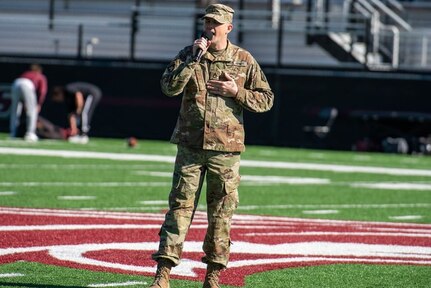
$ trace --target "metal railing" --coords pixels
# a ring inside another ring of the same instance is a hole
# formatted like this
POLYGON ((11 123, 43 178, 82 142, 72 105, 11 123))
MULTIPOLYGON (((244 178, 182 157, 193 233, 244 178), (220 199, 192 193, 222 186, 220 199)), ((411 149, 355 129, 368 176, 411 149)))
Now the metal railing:
POLYGON ((400 31, 399 26, 409 31, 411 29, 410 25, 400 18, 385 6, 382 7, 381 3, 371 0, 357 0, 347 4, 352 4, 354 11, 357 11, 370 20, 370 40, 369 38, 367 47, 371 47, 365 53, 367 60, 372 59, 368 64, 371 68, 374 65, 381 65, 387 63, 389 63, 392 68, 398 68, 399 62, 399 37, 400 31), (383 18, 387 13, 397 25, 386 25, 382 23, 382 16, 383 18), (386 61, 380 59, 379 54, 390 60, 386 61), (385 14, 381 15, 382 10, 385 14))
MULTIPOLYGON (((354 57, 372 69, 380 69, 384 68, 395 69, 399 68, 412 69, 430 69, 429 58, 428 39, 427 32, 424 31, 420 32, 412 27, 401 15, 405 12, 402 5, 399 1, 393 0, 383 2, 379 0, 346 0, 342 2, 342 9, 346 22, 366 22, 366 28, 365 37, 358 37, 358 33, 350 28, 345 31, 350 37, 337 37, 346 39, 347 43, 341 45, 349 45, 357 48, 363 45, 362 49, 351 49, 352 53, 359 50, 361 55, 354 57), (417 39, 409 41, 421 41, 421 44, 415 49, 408 49, 404 39, 417 39), (407 61, 401 57, 408 59, 421 57, 421 61, 407 61)), ((308 0, 309 11, 321 16, 312 18, 309 22, 315 25, 323 20, 328 21, 328 16, 331 12, 331 8, 328 0, 317 1, 313 0, 308 0)), ((429 28, 424 30, 431 31, 431 21, 429 28)), ((330 31, 333 36, 335 31, 330 31)))

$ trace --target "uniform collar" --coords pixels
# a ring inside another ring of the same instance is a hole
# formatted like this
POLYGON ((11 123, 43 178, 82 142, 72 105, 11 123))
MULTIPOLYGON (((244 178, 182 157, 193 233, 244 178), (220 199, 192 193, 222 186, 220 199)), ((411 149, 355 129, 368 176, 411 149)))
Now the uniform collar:
POLYGON ((204 54, 202 58, 206 59, 211 62, 217 62, 215 61, 226 62, 231 62, 233 61, 232 54, 232 45, 228 39, 227 42, 227 46, 225 50, 216 57, 212 54, 209 52, 204 54))

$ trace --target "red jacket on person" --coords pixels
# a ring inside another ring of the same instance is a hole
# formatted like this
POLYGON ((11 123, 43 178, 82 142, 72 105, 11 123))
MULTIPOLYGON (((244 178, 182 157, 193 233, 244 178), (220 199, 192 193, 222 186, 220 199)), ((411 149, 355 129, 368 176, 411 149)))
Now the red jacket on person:
POLYGON ((47 92, 48 83, 47 85, 47 79, 44 74, 34 71, 26 71, 19 77, 28 79, 33 82, 35 88, 38 101, 38 104, 41 106, 45 99, 47 92))

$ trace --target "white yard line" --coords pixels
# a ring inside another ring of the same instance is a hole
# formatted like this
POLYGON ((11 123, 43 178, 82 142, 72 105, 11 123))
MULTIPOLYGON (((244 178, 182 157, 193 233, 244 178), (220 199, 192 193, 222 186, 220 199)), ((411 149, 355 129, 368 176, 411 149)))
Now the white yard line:
MULTIPOLYGON (((87 207, 79 208, 80 211, 98 211, 102 210, 109 211, 118 211, 120 212, 125 211, 123 212, 132 211, 156 211, 158 212, 164 209, 168 209, 167 199, 166 204, 162 206, 161 205, 157 206, 153 206, 135 207, 87 207)), ((198 207, 199 210, 203 210, 207 208, 204 208, 198 207)))
POLYGON ((333 214, 337 214, 340 212, 337 210, 305 210, 301 212, 304 214, 321 215, 333 214))
POLYGON ((431 203, 396 203, 394 204, 299 204, 261 205, 241 205, 236 209, 243 210, 269 209, 388 209, 411 208, 431 208, 431 203))
POLYGON ((0 191, 0 196, 6 196, 15 195, 18 193, 14 191, 0 191))
POLYGON ((61 224, 57 225, 30 225, 16 226, 14 225, 0 226, 0 232, 25 231, 44 231, 67 230, 83 230, 106 229, 123 229, 127 230, 140 229, 155 229, 160 228, 160 224, 68 224, 61 224))
POLYGON ((307 163, 284 162, 270 161, 260 161, 242 160, 240 165, 247 167, 265 168, 284 169, 307 170, 328 171, 332 172, 345 173, 359 173, 378 174, 395 175, 418 176, 431 176, 431 170, 414 169, 398 168, 376 167, 372 166, 361 166, 339 165, 329 164, 307 163))
MULTIPOLYGON (((293 185, 326 185, 349 186, 353 188, 378 189, 387 190, 412 190, 427 191, 431 190, 431 184, 419 183, 378 182, 373 183, 365 182, 355 182, 351 183, 343 182, 332 182, 328 179, 324 178, 289 177, 279 176, 242 175, 241 180, 242 178, 241 186, 255 186, 280 185, 284 184, 293 185)), ((74 187, 147 187, 171 187, 171 181, 161 182, 87 182, 26 182, 20 181, 18 182, 0 182, 0 187, 13 187, 17 186, 22 187, 57 187, 61 186, 74 187)), ((10 191, 2 195, 14 195, 10 191)), ((168 177, 164 176, 158 175, 154 177, 168 177)), ((2 196, 1 191, 0 196, 2 196)))
MULTIPOLYGON (((317 205, 309 204, 303 204, 269 205, 239 205, 237 209, 239 210, 243 210, 274 209, 326 209, 330 210, 335 209, 388 209, 411 208, 431 208, 431 203, 400 203, 396 204, 315 204, 317 205)), ((147 207, 149 206, 141 207, 92 207, 80 208, 80 210, 89 211, 95 210, 128 211, 159 211, 167 208, 167 200, 160 200, 160 204, 158 201, 152 205, 156 206, 147 207)), ((198 208, 200 210, 206 210, 206 205, 199 205, 198 208)), ((146 205, 150 205, 144 201, 139 204, 146 205)))
POLYGON ((4 274, 0 274, 0 278, 7 278, 20 277, 25 276, 24 274, 20 273, 2 273, 4 274))
POLYGON ((91 187, 166 187, 172 184, 169 182, 0 182, 0 187, 3 186, 7 187, 14 186, 35 187, 46 186, 50 186, 57 187, 55 186, 91 187))
MULTIPOLYGON (((160 229, 160 223, 156 224, 75 224, 33 225, 26 225, 18 226, 14 225, 0 226, 0 232, 6 232, 29 231, 55 231, 60 230, 64 231, 85 230, 94 230, 98 229, 113 230, 111 229, 120 230, 139 230, 160 229)), ((240 227, 244 229, 276 229, 280 227, 275 225, 256 226, 256 224, 252 225, 237 225, 235 222, 232 226, 236 228, 240 227)), ((192 228, 197 229, 206 230, 208 226, 205 222, 205 224, 193 224, 192 228)))
POLYGON ((138 175, 148 176, 159 177, 171 178, 173 175, 173 173, 172 172, 154 171, 145 171, 142 170, 138 171, 134 171, 131 173, 138 175))
POLYGON ((318 184, 322 185, 326 184, 330 184, 331 182, 329 179, 321 178, 294 177, 276 176, 272 176, 250 175, 243 175, 242 174, 241 179, 243 181, 260 184, 309 184, 307 185, 318 184))
MULTIPOLYGON (((365 166, 338 165, 332 164, 308 163, 285 162, 276 161, 241 160, 242 167, 252 167, 280 169, 310 170, 327 171, 345 173, 362 173, 375 174, 398 175, 421 176, 431 176, 431 169, 418 169, 396 168, 365 166)), ((145 161, 156 162, 173 163, 175 159, 174 156, 139 154, 117 153, 91 152, 85 151, 50 150, 46 149, 14 148, 4 147, 0 147, 0 154, 26 155, 37 156, 45 156, 71 158, 79 158, 102 159, 130 161, 145 161)))
POLYGON ((356 182, 349 185, 352 187, 362 188, 375 189, 380 189, 399 190, 431 190, 431 184, 413 183, 390 182, 385 182, 367 183, 356 182))
POLYGON ((140 204, 147 205, 167 205, 168 201, 167 199, 165 200, 151 200, 141 201, 140 204))
POLYGON ((58 196, 57 199, 62 200, 93 200, 97 198, 96 196, 83 196, 75 195, 77 196, 72 195, 68 195, 66 196, 58 196))
POLYGON ((125 170, 148 169, 158 169, 169 168, 172 166, 169 164, 119 164, 115 165, 101 164, 30 164, 26 163, 20 164, 15 164, 10 163, 6 164, 0 164, 0 169, 36 169, 34 168, 41 169, 60 169, 80 170, 85 169, 112 170, 127 169, 125 170))
MULTIPOLYGON (((246 175, 241 175, 241 180, 244 184, 244 182, 251 182, 253 185, 258 184, 330 184, 331 182, 329 179, 321 178, 293 177, 280 176, 246 175)), ((172 172, 152 171, 144 171, 134 171, 133 174, 149 176, 157 177, 172 178, 172 172)))
POLYGON ((420 215, 403 215, 401 216, 389 216, 389 219, 396 220, 416 220, 421 219, 424 217, 420 215))
MULTIPOLYGON (((104 211, 70 210, 65 209, 33 208, 0 207, 0 213, 2 214, 42 216, 52 216, 78 218, 96 218, 119 219, 150 220, 162 221, 165 219, 164 214, 156 213, 122 212, 104 211)), ((266 226, 271 220, 276 225, 283 223, 290 223, 304 222, 305 220, 301 218, 295 218, 275 216, 243 215, 241 214, 237 214, 233 216, 235 222, 248 224, 249 223, 259 223, 263 220, 266 226)), ((307 223, 321 224, 337 226, 344 225, 363 225, 369 223, 365 221, 343 220, 311 219, 306 219, 307 223)), ((425 229, 429 230, 430 224, 422 224, 390 223, 390 225, 404 228, 406 226, 410 229, 425 229)), ((206 213, 197 212, 195 216, 194 222, 206 223, 207 220, 206 213)), ((417 203, 420 205, 429 205, 425 207, 431 207, 431 203, 417 203)), ((386 222, 371 222, 375 224, 389 224, 386 222)), ((100 207, 99 209, 104 209, 100 207)))
POLYGON ((169 163, 173 163, 176 157, 170 156, 141 154, 114 153, 95 152, 81 151, 53 150, 43 149, 20 148, 16 148, 0 147, 0 154, 26 155, 33 156, 49 156, 53 157, 74 158, 104 159, 107 160, 119 160, 140 161, 163 162, 169 163))

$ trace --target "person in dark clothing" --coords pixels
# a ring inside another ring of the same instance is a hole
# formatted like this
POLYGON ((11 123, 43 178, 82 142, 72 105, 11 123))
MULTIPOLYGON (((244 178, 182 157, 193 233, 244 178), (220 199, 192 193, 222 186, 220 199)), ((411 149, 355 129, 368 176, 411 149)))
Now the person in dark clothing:
POLYGON ((70 131, 70 137, 68 138, 69 142, 84 144, 89 142, 88 134, 90 130, 90 124, 96 107, 99 103, 102 97, 102 92, 100 88, 93 84, 85 82, 73 82, 61 87, 55 87, 53 93, 53 101, 60 102, 65 102, 68 114, 68 120, 70 131))

